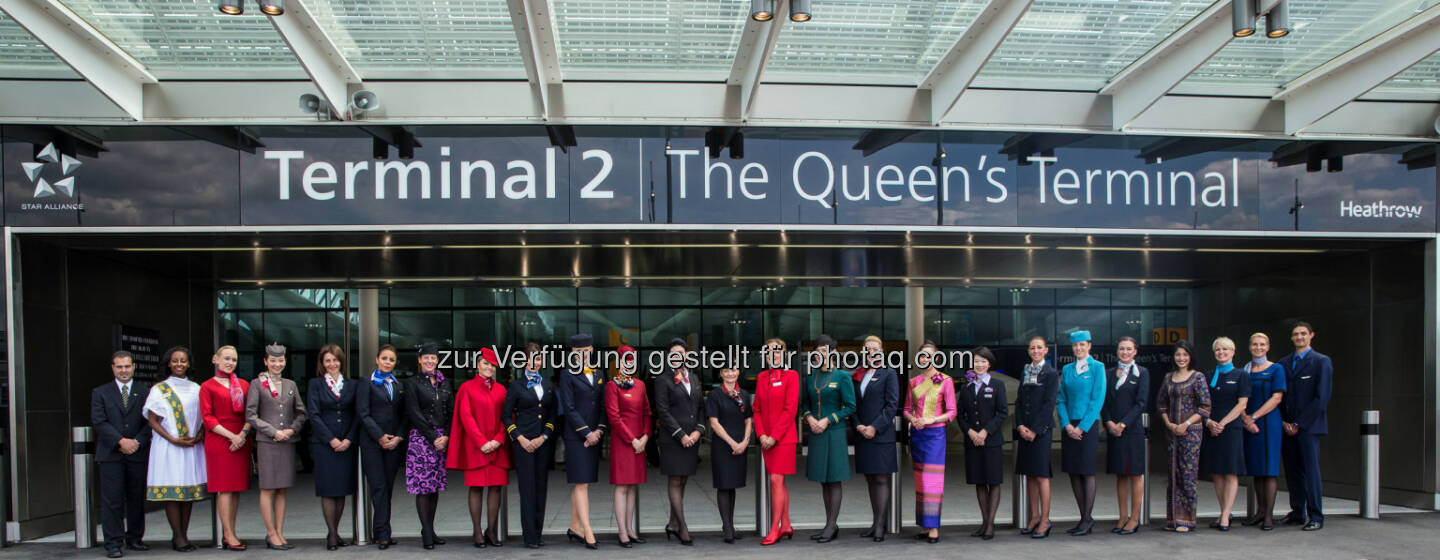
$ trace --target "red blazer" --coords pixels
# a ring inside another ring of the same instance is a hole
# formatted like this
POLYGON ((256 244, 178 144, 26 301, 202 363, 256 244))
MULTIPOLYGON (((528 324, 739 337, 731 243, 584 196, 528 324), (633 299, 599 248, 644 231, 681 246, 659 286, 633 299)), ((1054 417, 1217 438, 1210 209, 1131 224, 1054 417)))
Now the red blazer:
POLYGON ((753 401, 756 434, 775 438, 779 444, 797 444, 799 440, 796 428, 796 419, 799 403, 799 375, 793 370, 768 369, 759 373, 753 401))
POLYGON ((512 468, 504 424, 501 420, 501 414, 507 391, 504 384, 495 382, 487 389, 483 378, 477 377, 460 385, 456 398, 456 406, 452 421, 446 467, 455 470, 472 470, 491 465, 507 469, 512 468), (480 447, 491 441, 498 441, 501 445, 490 453, 482 453, 480 447))
POLYGON ((605 409, 611 430, 612 446, 617 442, 628 447, 634 440, 652 433, 652 413, 645 384, 636 378, 633 388, 626 390, 613 381, 606 384, 604 399, 605 409), (633 395, 622 403, 621 393, 633 395))

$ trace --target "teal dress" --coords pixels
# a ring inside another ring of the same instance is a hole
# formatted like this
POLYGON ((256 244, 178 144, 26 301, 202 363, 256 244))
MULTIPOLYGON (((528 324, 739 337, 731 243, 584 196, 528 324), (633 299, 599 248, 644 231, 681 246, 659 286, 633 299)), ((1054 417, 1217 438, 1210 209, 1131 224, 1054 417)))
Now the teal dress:
POLYGON ((850 478, 849 458, 847 449, 846 420, 854 413, 856 402, 853 383, 849 372, 842 370, 833 370, 829 372, 815 372, 806 376, 802 384, 801 417, 808 415, 818 419, 828 419, 830 423, 824 433, 814 434, 805 422, 801 424, 807 441, 808 453, 806 473, 809 480, 822 483, 842 482, 850 478))

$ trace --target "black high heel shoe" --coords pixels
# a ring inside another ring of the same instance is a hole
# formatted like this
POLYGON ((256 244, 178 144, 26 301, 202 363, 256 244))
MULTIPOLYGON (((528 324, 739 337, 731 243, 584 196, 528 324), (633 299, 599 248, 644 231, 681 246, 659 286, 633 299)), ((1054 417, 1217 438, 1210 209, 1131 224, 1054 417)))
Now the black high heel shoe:
MULTIPOLYGON (((248 546, 242 542, 237 545, 230 545, 227 541, 226 543, 222 538, 221 545, 222 550, 239 551, 243 551, 248 550, 248 546)), ((267 541, 267 547, 269 544, 267 539, 267 541)))
POLYGON ((187 553, 196 550, 196 546, 192 543, 187 541, 187 543, 183 546, 176 544, 176 542, 172 540, 172 549, 177 552, 187 553))
POLYGON ((1033 539, 1040 539, 1047 538, 1050 532, 1053 528, 1053 524, 1049 526, 1043 531, 1038 531, 1038 525, 1037 523, 1036 530, 1029 536, 1033 539))
POLYGON ((1029 535, 1033 534, 1038 527, 1039 523, 1038 522, 1033 525, 1029 526, 1023 528, 1019 531, 1021 535, 1029 535))
POLYGON ((972 537, 979 537, 983 536, 984 532, 983 526, 978 528, 969 535, 972 537))
POLYGON ((582 536, 576 533, 572 530, 567 528, 567 538, 569 541, 580 542, 585 542, 582 536))
POLYGON ((826 530, 822 530, 821 537, 815 540, 819 543, 827 543, 835 540, 838 536, 838 527, 834 527, 826 530))
POLYGON ((448 542, 437 535, 432 535, 432 542, 436 545, 444 545, 448 542))
POLYGON ((688 546, 693 546, 693 539, 684 539, 680 537, 680 532, 667 525, 665 529, 667 541, 670 540, 672 533, 677 541, 678 540, 681 545, 688 546))
POLYGON ((492 536, 493 531, 488 531, 483 534, 484 544, 490 547, 503 547, 503 542, 492 536))
POLYGON ((632 548, 633 544, 629 541, 621 540, 617 534, 617 541, 619 546, 623 548, 632 548))
POLYGON ((636 544, 644 544, 647 542, 644 538, 637 535, 632 535, 629 542, 636 544))
POLYGON ((1070 534, 1073 536, 1085 536, 1090 534, 1093 528, 1094 523, 1092 521, 1088 522, 1083 522, 1070 534))

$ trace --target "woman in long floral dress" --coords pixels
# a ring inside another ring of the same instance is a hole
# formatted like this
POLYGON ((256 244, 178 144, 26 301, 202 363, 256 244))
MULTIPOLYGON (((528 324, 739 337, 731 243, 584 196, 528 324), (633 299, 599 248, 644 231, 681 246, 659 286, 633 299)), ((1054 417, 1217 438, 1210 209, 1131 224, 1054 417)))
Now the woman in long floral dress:
POLYGON ((1187 532, 1195 528, 1198 467, 1204 420, 1210 416, 1211 406, 1209 390, 1203 374, 1191 369, 1193 350, 1189 343, 1182 341, 1176 345, 1174 353, 1175 370, 1166 376, 1165 381, 1157 396, 1157 408, 1168 434, 1167 456, 1169 460, 1170 482, 1167 488, 1167 514, 1166 530, 1187 532))

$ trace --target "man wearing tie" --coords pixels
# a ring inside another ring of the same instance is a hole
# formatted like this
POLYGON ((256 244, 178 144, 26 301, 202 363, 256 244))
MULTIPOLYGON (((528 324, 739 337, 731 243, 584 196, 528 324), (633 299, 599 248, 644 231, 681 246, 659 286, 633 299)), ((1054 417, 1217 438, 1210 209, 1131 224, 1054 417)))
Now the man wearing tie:
POLYGON ((1303 531, 1322 530, 1324 519, 1321 505, 1322 483, 1319 466, 1319 437, 1328 433, 1326 410, 1331 396, 1333 372, 1331 358, 1311 349, 1314 330, 1307 322, 1297 322, 1292 329, 1291 339, 1296 351, 1280 361, 1287 370, 1287 388, 1281 410, 1283 423, 1282 456, 1290 499, 1291 510, 1285 518, 1287 524, 1304 524, 1303 531))
POLYGON ((144 415, 143 404, 151 388, 148 384, 134 380, 135 363, 132 355, 124 350, 112 354, 110 365, 114 379, 92 390, 91 420, 97 440, 96 459, 98 465, 104 547, 109 558, 123 557, 122 547, 137 551, 150 549, 143 541, 144 527, 144 505, 150 440, 152 433, 144 415))

